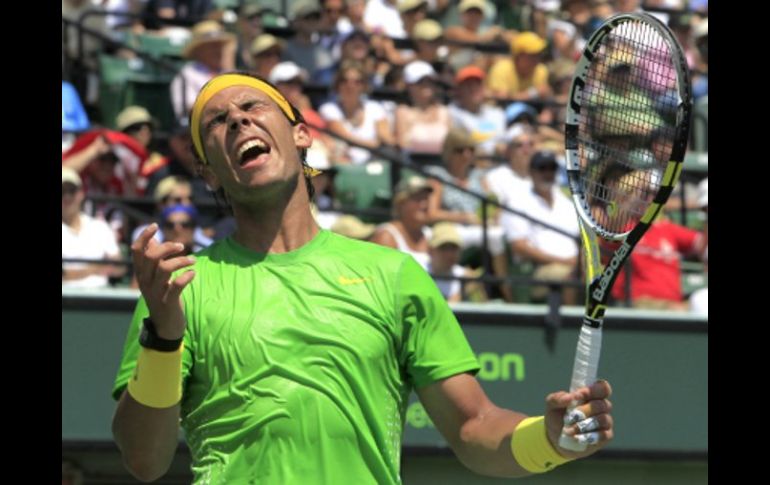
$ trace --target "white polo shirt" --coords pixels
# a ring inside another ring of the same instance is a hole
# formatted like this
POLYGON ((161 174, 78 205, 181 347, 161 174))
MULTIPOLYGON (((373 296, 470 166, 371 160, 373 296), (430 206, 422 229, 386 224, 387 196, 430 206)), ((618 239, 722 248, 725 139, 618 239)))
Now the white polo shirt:
MULTIPOLYGON (((62 258, 74 258, 100 260, 119 255, 120 253, 113 231, 105 221, 93 218, 84 213, 80 213, 81 227, 79 234, 62 222, 62 258)), ((62 281, 62 286, 76 288, 88 288, 105 287, 109 284, 107 276, 99 275, 90 275, 82 279, 62 281)), ((62 266, 67 269, 80 269, 85 267, 86 263, 67 263, 62 266)))
MULTIPOLYGON (((575 240, 516 215, 504 211, 501 217, 501 225, 504 229, 506 238, 509 242, 517 240, 525 239, 533 246, 544 252, 557 257, 568 258, 578 255, 578 246, 575 240)), ((536 194, 532 188, 516 199, 516 206, 512 207, 552 226, 565 230, 577 237, 579 233, 579 226, 575 209, 571 201, 555 184, 552 189, 554 202, 553 207, 549 206, 545 200, 536 194)))

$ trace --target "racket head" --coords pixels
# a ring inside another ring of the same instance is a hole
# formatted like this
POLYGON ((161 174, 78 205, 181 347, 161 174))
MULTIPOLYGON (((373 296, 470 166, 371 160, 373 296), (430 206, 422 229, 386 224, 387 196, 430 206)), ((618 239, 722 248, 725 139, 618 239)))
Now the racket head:
POLYGON ((650 14, 632 13, 613 16, 595 32, 589 40, 577 65, 570 90, 565 131, 567 168, 573 200, 580 218, 600 237, 614 241, 626 239, 634 227, 652 222, 669 196, 680 174, 689 134, 692 100, 688 68, 684 52, 674 36, 664 24, 650 14))

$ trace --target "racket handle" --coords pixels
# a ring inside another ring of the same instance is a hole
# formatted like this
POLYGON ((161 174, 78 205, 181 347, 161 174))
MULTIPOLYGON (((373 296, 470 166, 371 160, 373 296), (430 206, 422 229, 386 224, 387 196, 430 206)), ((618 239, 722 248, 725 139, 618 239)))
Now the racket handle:
MULTIPOLYGON (((600 326, 598 329, 585 324, 582 325, 578 341, 570 387, 570 392, 574 392, 578 388, 593 384, 596 380, 602 340, 602 330, 600 326)), ((572 436, 568 436, 562 431, 559 442, 559 446, 565 449, 573 451, 584 451, 588 445, 579 441, 572 436)), ((576 402, 572 402, 565 414, 565 426, 569 424, 575 424, 567 421, 572 410, 582 403, 576 402)))

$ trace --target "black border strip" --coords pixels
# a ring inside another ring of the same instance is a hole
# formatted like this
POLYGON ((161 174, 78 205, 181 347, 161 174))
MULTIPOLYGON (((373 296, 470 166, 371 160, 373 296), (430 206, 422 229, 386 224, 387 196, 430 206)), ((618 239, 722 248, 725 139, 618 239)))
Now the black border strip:
MULTIPOLYGON (((692 321, 669 318, 652 319, 647 316, 632 317, 627 315, 619 316, 612 316, 612 308, 608 308, 609 317, 605 316, 605 322, 612 331, 637 331, 691 333, 708 333, 708 322, 703 320, 692 321)), ((543 312, 530 314, 493 312, 477 312, 465 310, 455 310, 455 314, 462 326, 487 325, 498 325, 512 327, 535 327, 540 328, 544 326, 548 308, 544 307, 543 312)), ((583 315, 567 315, 561 314, 561 327, 579 329, 582 324, 583 315)))
MULTIPOLYGON (((656 450, 614 449, 604 449, 591 456, 590 459, 609 460, 640 460, 663 461, 708 461, 708 450, 656 450)), ((62 440, 62 452, 120 452, 113 441, 69 440, 62 440)), ((454 453, 449 447, 435 446, 425 446, 403 445, 403 456, 450 456, 454 453)), ((185 441, 180 441, 176 454, 185 453, 189 454, 189 449, 185 441)))

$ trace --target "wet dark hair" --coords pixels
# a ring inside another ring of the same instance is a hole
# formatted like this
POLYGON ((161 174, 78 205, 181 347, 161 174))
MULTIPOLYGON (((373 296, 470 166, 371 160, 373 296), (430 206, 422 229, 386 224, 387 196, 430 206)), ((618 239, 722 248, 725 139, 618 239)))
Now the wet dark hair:
MULTIPOLYGON (((298 149, 306 187, 310 202, 314 197, 315 191, 310 174, 311 169, 307 162, 307 148, 298 149)), ((280 110, 291 124, 293 126, 306 122, 300 111, 292 104, 286 100, 295 118, 294 122, 289 118, 283 110, 280 110)), ((279 92, 278 88, 267 80, 259 76, 249 72, 243 71, 231 71, 221 75, 232 74, 246 76, 259 80, 269 85, 279 92)), ((212 192, 215 198, 215 201, 221 212, 224 209, 220 205, 220 196, 227 207, 228 205, 224 189, 222 187, 212 192)), ((197 152, 193 146, 192 151, 196 161, 198 164, 205 165, 205 163, 197 152)), ((196 128, 192 126, 192 113, 190 113, 188 124, 191 130, 196 128)))

